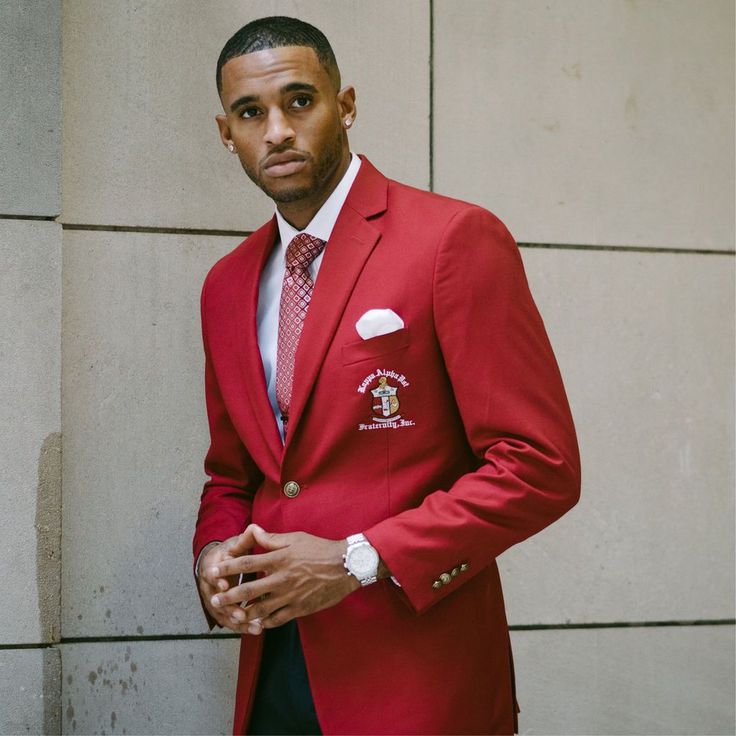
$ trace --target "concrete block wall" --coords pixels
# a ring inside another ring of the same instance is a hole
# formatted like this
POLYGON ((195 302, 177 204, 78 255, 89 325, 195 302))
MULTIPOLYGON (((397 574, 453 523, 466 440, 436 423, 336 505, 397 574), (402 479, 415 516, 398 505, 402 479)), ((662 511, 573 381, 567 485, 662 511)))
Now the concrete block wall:
POLYGON ((0 576, 2 580, 0 627, 0 733, 58 732, 60 728, 61 653, 60 640, 61 415, 60 410, 61 345, 61 268, 62 226, 53 220, 60 213, 61 125, 61 7, 54 0, 0 2, 0 315, 0 507, 0 576))
POLYGON ((206 630, 191 581, 189 542, 203 476, 201 465, 206 446, 198 317, 198 292, 207 267, 271 214, 271 205, 249 182, 215 135, 214 61, 228 35, 253 17, 285 12, 322 27, 334 45, 345 81, 357 87, 358 117, 350 142, 393 178, 488 206, 507 223, 521 245, 528 277, 557 353, 578 427, 585 474, 581 504, 562 521, 500 558, 515 651, 523 733, 734 733, 734 331, 734 9, 730 0, 595 0, 372 0, 202 0, 67 0, 62 3, 33 0, 0 4, 0 60, 16 73, 0 76, 0 99, 13 101, 13 114, 2 112, 11 134, 0 136, 0 303, 7 318, 0 329, 3 476, 0 566, 10 601, 0 629, 0 733, 227 733, 230 722, 238 642, 206 630), (63 39, 62 80, 57 60, 63 39))

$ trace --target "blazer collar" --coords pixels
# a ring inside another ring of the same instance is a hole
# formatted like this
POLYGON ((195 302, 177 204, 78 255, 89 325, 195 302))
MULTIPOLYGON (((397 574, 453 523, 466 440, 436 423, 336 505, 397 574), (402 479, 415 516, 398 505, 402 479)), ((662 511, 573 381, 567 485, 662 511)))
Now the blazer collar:
POLYGON ((347 198, 345 205, 350 207, 364 218, 368 219, 383 212, 387 209, 388 187, 389 180, 375 168, 365 156, 360 153, 361 166, 355 181, 347 198))
POLYGON ((337 220, 322 261, 297 351, 285 451, 298 433, 298 426, 325 356, 329 348, 351 293, 364 265, 380 238, 381 231, 369 221, 387 209, 388 180, 362 155, 362 163, 359 172, 337 220))
MULTIPOLYGON (((268 396, 264 370, 258 341, 257 326, 257 317, 260 277, 272 248, 278 236, 278 229, 275 216, 247 239, 243 252, 240 281, 243 291, 244 302, 248 307, 246 313, 250 317, 245 319, 240 303, 240 296, 233 299, 237 309, 235 318, 238 328, 234 349, 240 360, 245 386, 245 391, 252 409, 256 424, 268 449, 271 475, 278 477, 282 453, 281 437, 268 396)), ((267 474, 268 468, 260 468, 267 474)))

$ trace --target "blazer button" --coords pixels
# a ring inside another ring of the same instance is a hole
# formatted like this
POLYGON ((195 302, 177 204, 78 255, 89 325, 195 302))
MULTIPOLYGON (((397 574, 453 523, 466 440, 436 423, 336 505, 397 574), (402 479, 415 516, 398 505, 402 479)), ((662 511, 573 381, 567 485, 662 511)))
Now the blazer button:
POLYGON ((301 490, 299 484, 295 481, 289 481, 284 484, 283 489, 283 494, 289 498, 294 498, 298 496, 301 490))
POLYGON ((452 579, 450 574, 449 574, 445 572, 439 576, 439 578, 442 583, 442 584, 446 585, 450 583, 452 579))
POLYGON ((460 566, 460 572, 465 572, 469 567, 469 563, 462 563, 460 566))
POLYGON ((437 589, 441 588, 443 584, 442 583, 440 580, 435 580, 432 585, 433 589, 437 589))

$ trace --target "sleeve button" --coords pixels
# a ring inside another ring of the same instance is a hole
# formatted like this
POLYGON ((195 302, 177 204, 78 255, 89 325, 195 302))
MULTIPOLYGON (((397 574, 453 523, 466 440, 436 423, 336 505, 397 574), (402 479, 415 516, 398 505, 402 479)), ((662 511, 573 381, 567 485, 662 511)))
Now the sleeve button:
POLYGON ((445 572, 441 574, 439 578, 442 584, 446 585, 450 583, 452 579, 451 575, 445 572))

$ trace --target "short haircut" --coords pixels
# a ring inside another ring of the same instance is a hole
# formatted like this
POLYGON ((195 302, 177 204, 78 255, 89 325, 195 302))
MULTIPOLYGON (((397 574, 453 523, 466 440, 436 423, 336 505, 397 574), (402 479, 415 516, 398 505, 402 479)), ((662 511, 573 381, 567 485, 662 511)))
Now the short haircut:
POLYGON ((301 20, 284 16, 271 16, 254 20, 240 28, 226 43, 221 52, 217 63, 216 78, 218 93, 222 92, 222 68, 229 60, 257 51, 288 46, 303 46, 313 48, 321 65, 327 72, 335 86, 336 92, 340 87, 340 73, 334 53, 327 38, 319 29, 301 20))

